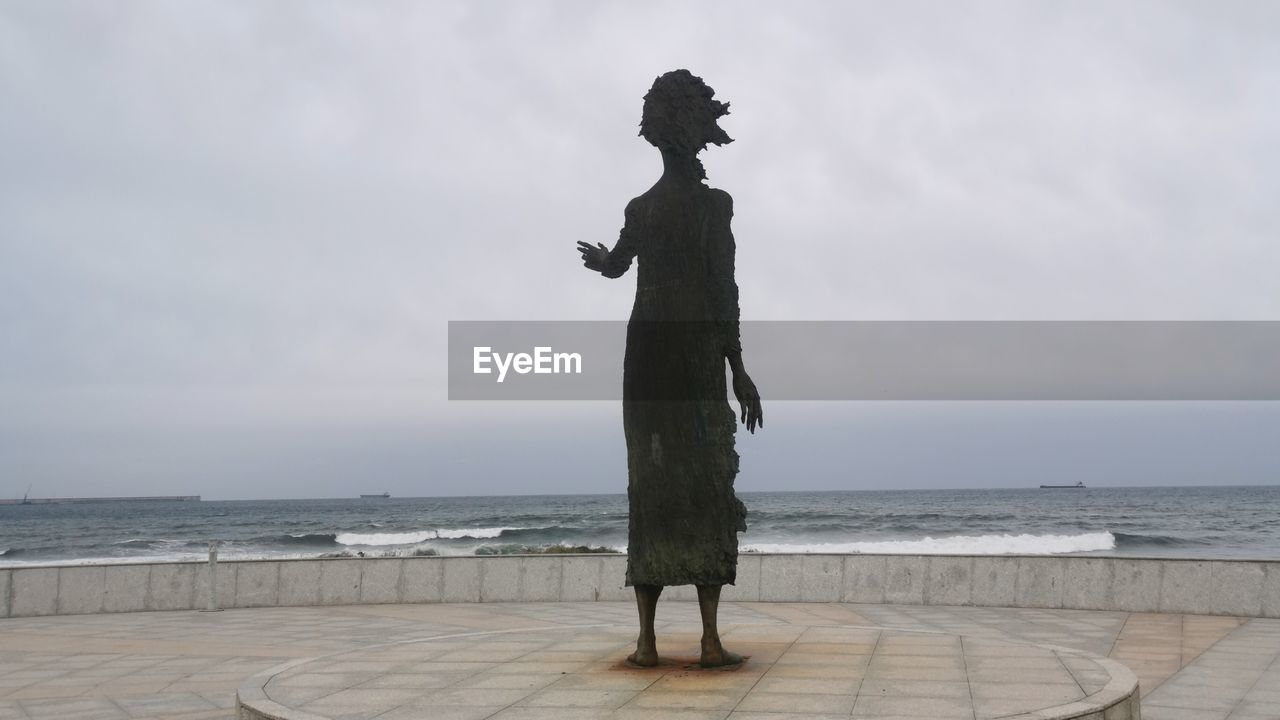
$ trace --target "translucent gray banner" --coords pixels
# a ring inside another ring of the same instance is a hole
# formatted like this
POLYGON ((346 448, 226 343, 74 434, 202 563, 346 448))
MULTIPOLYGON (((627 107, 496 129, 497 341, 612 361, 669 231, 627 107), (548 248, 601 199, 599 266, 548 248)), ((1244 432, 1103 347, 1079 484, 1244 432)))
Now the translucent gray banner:
MULTIPOLYGON (((1011 321, 987 322, 762 321, 740 323, 744 361, 764 400, 943 400, 1280 401, 1280 321, 1160 322, 1011 321)), ((450 400, 620 400, 628 323, 619 321, 453 321, 449 323, 448 378, 450 400)), ((672 324, 672 332, 700 331, 688 323, 672 324)))

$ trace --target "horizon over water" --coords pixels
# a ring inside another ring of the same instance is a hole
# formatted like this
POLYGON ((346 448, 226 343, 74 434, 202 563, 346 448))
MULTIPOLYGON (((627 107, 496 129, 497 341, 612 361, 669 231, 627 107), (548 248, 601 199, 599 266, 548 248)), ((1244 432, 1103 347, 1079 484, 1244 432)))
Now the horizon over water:
MULTIPOLYGON (((35 564, 205 559, 208 540, 223 540, 222 559, 342 556, 504 554, 589 545, 624 551, 627 543, 626 494, 537 495, 249 500, 186 502, 113 502, 0 506, 0 567, 35 564)), ((1148 487, 1071 489, 873 490, 740 492, 748 511, 748 531, 738 535, 743 552, 921 553, 964 554, 1105 554, 1153 556, 1280 558, 1280 485, 1219 487, 1148 487)))

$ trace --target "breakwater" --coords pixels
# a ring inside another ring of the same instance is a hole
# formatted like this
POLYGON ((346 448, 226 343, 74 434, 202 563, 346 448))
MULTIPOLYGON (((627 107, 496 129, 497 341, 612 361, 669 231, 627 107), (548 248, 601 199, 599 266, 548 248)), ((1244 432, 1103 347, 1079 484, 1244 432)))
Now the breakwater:
MULTIPOLYGON (((880 603, 1048 608, 1204 614, 1280 618, 1280 561, 1110 557, 768 554, 752 553, 740 556, 737 585, 725 587, 722 598, 732 601, 880 603)), ((634 596, 623 584, 624 555, 532 555, 488 557, 431 557, 225 561, 217 564, 214 598, 220 608, 385 603, 589 601, 628 601, 634 596)), ((206 563, 175 563, 75 565, 0 569, 0 617, 206 608, 211 577, 206 563)), ((693 587, 672 587, 663 598, 694 601, 693 587)))

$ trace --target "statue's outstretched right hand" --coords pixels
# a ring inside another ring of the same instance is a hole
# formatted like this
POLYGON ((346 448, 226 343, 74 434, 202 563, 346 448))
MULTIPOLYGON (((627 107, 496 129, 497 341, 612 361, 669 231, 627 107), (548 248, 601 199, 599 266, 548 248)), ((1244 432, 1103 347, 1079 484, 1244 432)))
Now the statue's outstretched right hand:
POLYGON ((605 261, 609 254, 609 250, 602 244, 597 243, 595 247, 584 241, 578 241, 578 251, 582 254, 583 265, 589 269, 598 272, 603 272, 605 265, 605 261))

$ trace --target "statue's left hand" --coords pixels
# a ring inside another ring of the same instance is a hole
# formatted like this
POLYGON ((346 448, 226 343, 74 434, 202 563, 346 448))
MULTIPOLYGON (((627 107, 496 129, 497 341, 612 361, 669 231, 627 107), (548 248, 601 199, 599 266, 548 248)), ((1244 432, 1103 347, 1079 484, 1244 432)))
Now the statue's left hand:
POLYGON ((759 393, 754 383, 745 370, 738 370, 733 373, 732 385, 735 396, 740 403, 741 415, 741 420, 746 426, 750 433, 754 433, 756 426, 763 427, 763 416, 759 393))
POLYGON ((592 247, 589 243, 582 241, 577 242, 579 252, 581 253, 584 266, 596 272, 603 272, 605 266, 605 262, 609 254, 609 250, 602 244, 597 243, 596 247, 592 247))

